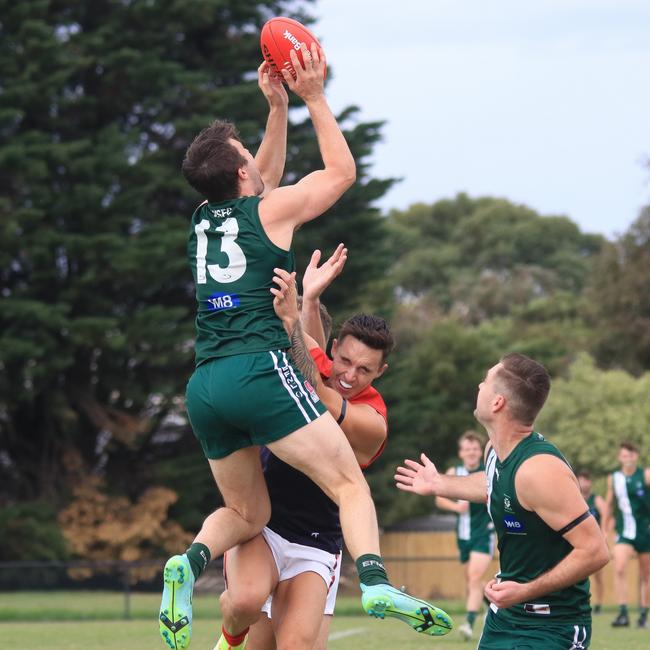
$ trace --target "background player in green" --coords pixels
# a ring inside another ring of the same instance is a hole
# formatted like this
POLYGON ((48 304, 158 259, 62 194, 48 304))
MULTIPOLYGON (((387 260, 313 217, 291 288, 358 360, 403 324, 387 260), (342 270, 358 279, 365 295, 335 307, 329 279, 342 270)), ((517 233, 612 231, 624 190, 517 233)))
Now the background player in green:
MULTIPOLYGON (((201 444, 225 505, 207 518, 204 528, 218 533, 205 535, 203 529, 185 554, 171 557, 164 568, 164 588, 159 618, 161 635, 169 649, 188 648, 191 638, 193 582, 211 559, 259 533, 270 517, 270 505, 259 457, 259 445, 266 445, 276 457, 308 475, 339 506, 341 524, 347 547, 356 561, 362 587, 362 606, 372 616, 399 616, 419 632, 445 635, 452 625, 447 614, 390 586, 380 557, 377 519, 369 489, 344 433, 288 357, 289 339, 273 309, 272 287, 274 268, 293 271, 292 239, 295 229, 326 211, 355 182, 355 161, 324 96, 325 59, 314 43, 309 51, 302 43, 302 65, 293 49, 290 53, 296 79, 286 69, 281 72, 288 87, 305 101, 315 130, 324 168, 309 174, 292 186, 278 187, 286 152, 286 100, 282 90, 270 79, 265 65, 260 66, 260 83, 271 105, 267 132, 256 158, 242 145, 231 123, 217 121, 198 135, 186 152, 182 171, 187 180, 206 199, 193 214, 187 250, 196 288, 197 310, 196 368, 187 385, 186 404, 192 428, 201 444), (283 124, 272 116, 274 106, 281 104, 283 124)), ((227 639, 235 647, 245 640, 241 639, 227 639)))
POLYGON ((588 576, 608 563, 609 555, 604 537, 582 498, 575 475, 558 449, 533 430, 533 424, 550 391, 550 378, 542 365, 520 354, 508 354, 489 370, 479 387, 474 417, 488 430, 490 442, 487 448, 486 471, 461 477, 439 474, 431 461, 422 453, 420 462, 406 460, 406 467, 399 467, 395 477, 399 488, 416 493, 487 503, 497 533, 500 555, 500 573, 486 585, 485 594, 491 603, 478 649, 483 650, 575 650, 589 647, 591 634, 588 576))
MULTIPOLYGON (((473 635, 473 626, 482 603, 484 586, 483 577, 493 556, 494 546, 494 528, 484 504, 467 502, 463 500, 455 501, 438 495, 435 500, 437 507, 459 514, 456 533, 461 564, 465 567, 467 591, 466 606, 467 610, 466 623, 458 627, 459 633, 466 639, 471 639, 473 635)), ((465 476, 477 472, 484 472, 483 455, 483 441, 475 431, 467 431, 458 439, 458 456, 463 464, 448 469, 446 474, 454 476, 465 476)))
POLYGON ((648 628, 648 599, 650 595, 650 489, 650 468, 643 468, 638 465, 639 457, 638 447, 630 442, 622 442, 619 448, 618 458, 620 469, 609 476, 606 499, 608 523, 605 524, 609 530, 609 522, 615 511, 615 524, 616 536, 613 554, 616 598, 619 604, 619 613, 612 623, 613 627, 629 627, 629 618, 627 604, 627 564, 636 551, 638 558, 641 584, 640 595, 640 611, 637 627, 648 628))
MULTIPOLYGON (((577 472, 577 476, 582 496, 585 500, 590 511, 601 528, 606 538, 607 532, 604 525, 606 518, 606 504, 605 499, 601 496, 592 492, 592 483, 590 474, 585 470, 581 470, 577 472)), ((602 609, 604 590, 604 582, 603 571, 601 570, 594 573, 590 578, 590 582, 594 585, 592 605, 592 610, 594 614, 600 613, 602 609)))

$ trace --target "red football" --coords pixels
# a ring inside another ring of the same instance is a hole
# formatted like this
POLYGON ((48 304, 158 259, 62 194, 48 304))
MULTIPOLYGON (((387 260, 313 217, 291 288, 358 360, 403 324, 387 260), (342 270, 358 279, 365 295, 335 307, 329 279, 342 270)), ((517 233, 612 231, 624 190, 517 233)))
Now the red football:
MULTIPOLYGON (((296 75, 290 57, 289 51, 293 50, 297 53, 300 63, 304 64, 300 47, 303 41, 309 50, 313 41, 320 49, 320 44, 312 32, 296 20, 285 17, 275 17, 266 22, 261 31, 260 41, 263 57, 270 66, 272 71, 282 78, 280 71, 283 67, 289 70, 295 79, 296 75)), ((326 68, 323 75, 326 76, 326 68)))

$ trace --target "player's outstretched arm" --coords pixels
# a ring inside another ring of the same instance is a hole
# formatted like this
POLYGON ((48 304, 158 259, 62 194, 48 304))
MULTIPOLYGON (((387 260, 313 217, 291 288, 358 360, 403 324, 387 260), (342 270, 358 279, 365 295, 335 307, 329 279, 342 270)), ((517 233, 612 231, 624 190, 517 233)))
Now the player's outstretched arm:
POLYGON ((497 606, 506 608, 518 603, 529 602, 539 597, 579 582, 604 566, 610 559, 605 539, 594 517, 590 515, 573 525, 588 509, 579 489, 576 479, 569 467, 557 457, 546 454, 541 454, 528 459, 522 464, 517 473, 515 483, 518 499, 523 508, 533 511, 554 530, 561 531, 572 525, 563 535, 574 549, 554 567, 531 582, 519 583, 512 581, 497 582, 492 580, 485 587, 485 596, 497 606))
POLYGON ((398 467, 395 474, 396 488, 424 496, 441 496, 453 499, 459 499, 479 503, 486 503, 487 498, 486 487, 486 475, 484 471, 473 473, 467 476, 455 476, 439 473, 435 466, 427 456, 422 453, 420 463, 409 459, 405 460, 405 466, 398 467))
MULTIPOLYGON (((453 500, 439 495, 435 497, 435 503, 438 508, 444 510, 456 513, 457 514, 462 514, 468 511, 469 505, 467 501, 461 501, 453 500)), ((452 467, 447 470, 444 474, 451 476, 455 476, 457 471, 452 467)))
POLYGON ((269 112, 264 136, 255 157, 256 163, 264 184, 264 196, 274 189, 278 187, 283 174, 286 160, 287 127, 288 115, 288 96, 280 79, 271 78, 269 64, 264 62, 258 67, 258 85, 269 105, 269 112))
POLYGON ((319 347, 325 351, 327 345, 320 312, 320 298, 323 292, 342 271, 347 260, 347 249, 341 242, 330 257, 319 267, 318 264, 321 258, 321 250, 314 251, 308 265, 305 270, 302 283, 303 289, 303 300, 300 317, 304 332, 313 338, 319 347))
POLYGON ((356 177, 356 165, 344 136, 325 98, 323 74, 325 65, 324 53, 313 43, 310 52, 303 43, 302 48, 304 68, 295 52, 291 51, 291 61, 296 73, 295 80, 287 70, 282 70, 283 77, 289 88, 303 99, 309 111, 317 137, 324 168, 307 175, 295 185, 281 187, 269 193, 259 205, 260 218, 267 233, 273 242, 285 248, 290 244, 294 228, 320 215, 333 205, 354 182, 356 177))

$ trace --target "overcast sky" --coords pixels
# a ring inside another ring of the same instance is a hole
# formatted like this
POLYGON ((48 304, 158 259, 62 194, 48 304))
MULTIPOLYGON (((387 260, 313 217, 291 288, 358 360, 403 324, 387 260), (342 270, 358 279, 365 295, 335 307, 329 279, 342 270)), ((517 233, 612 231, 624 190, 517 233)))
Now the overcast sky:
POLYGON ((392 3, 369 0, 316 0, 312 10, 319 20, 313 29, 321 41, 333 71, 327 94, 335 112, 351 104, 360 105, 362 120, 386 120, 383 143, 375 147, 373 176, 404 178, 378 203, 383 209, 402 208, 419 201, 429 203, 465 191, 474 196, 491 194, 529 205, 543 214, 567 214, 585 230, 612 235, 623 232, 636 217, 641 206, 650 202, 650 171, 642 163, 650 154, 650 2, 646 0, 402 0, 392 3))

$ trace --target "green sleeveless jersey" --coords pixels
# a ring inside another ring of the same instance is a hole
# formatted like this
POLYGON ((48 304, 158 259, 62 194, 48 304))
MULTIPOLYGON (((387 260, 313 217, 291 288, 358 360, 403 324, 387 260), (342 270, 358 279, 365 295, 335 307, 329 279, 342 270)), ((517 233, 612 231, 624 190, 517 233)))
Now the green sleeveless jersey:
POLYGON ((197 334, 195 352, 197 366, 211 358, 289 348, 289 342, 281 321, 275 314, 273 307, 272 281, 274 267, 283 268, 290 272, 294 270, 295 264, 293 252, 283 250, 272 243, 264 231, 258 215, 259 197, 245 197, 218 203, 202 203, 192 216, 187 252, 195 283, 198 307, 196 321, 197 334))
POLYGON ((632 540, 650 534, 650 489, 645 485, 644 468, 638 467, 632 475, 627 476, 621 471, 614 472, 612 476, 612 483, 616 504, 616 531, 619 536, 632 540))
MULTIPOLYGON (((564 538, 551 528, 535 513, 524 509, 518 501, 515 486, 515 476, 522 463, 533 456, 540 454, 554 455, 569 464, 558 449, 534 431, 519 443, 503 462, 499 461, 494 448, 490 450, 486 463, 486 473, 488 488, 488 509, 496 530, 500 555, 500 571, 498 576, 501 581, 511 580, 521 583, 527 583, 554 567, 571 552, 572 547, 564 538)), ((571 621, 575 624, 590 621, 589 590, 589 580, 585 579, 576 584, 539 597, 534 602, 518 604, 506 609, 497 610, 500 619, 521 625, 540 626, 540 620, 571 621)), ((497 606, 491 605, 494 612, 497 606)))
POLYGON ((595 501, 595 496, 592 492, 586 500, 587 505, 591 514, 596 520, 599 526, 601 522, 601 516, 600 512, 597 507, 595 501))
MULTIPOLYGON (((463 541, 478 538, 482 536, 489 535, 492 531, 492 524, 485 504, 470 502, 468 511, 458 515, 457 533, 458 539, 463 541)), ((454 469, 457 476, 466 476, 473 473, 485 471, 485 467, 482 462, 476 469, 469 470, 463 465, 456 466, 454 469)))

